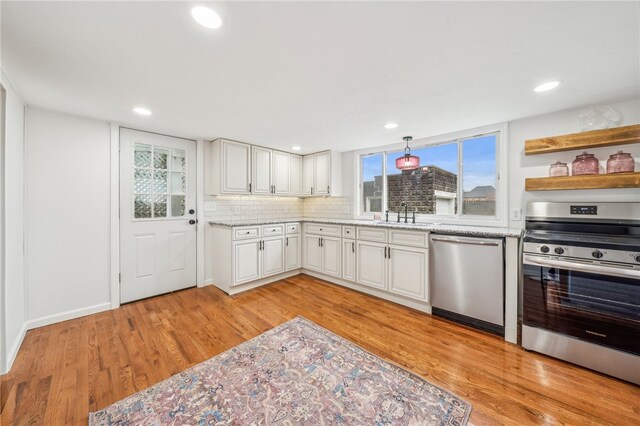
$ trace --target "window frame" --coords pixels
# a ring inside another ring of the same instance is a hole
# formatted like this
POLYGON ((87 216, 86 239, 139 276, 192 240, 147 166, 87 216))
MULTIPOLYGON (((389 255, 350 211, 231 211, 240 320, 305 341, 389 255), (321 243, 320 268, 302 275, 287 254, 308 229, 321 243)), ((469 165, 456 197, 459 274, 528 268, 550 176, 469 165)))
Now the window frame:
MULTIPOLYGON (((458 212, 452 215, 422 214, 416 214, 416 222, 425 223, 436 223, 466 225, 477 225, 506 227, 508 223, 507 176, 508 168, 507 157, 508 123, 500 123, 447 134, 413 140, 410 146, 412 151, 423 148, 427 148, 445 144, 458 143, 458 172, 456 200, 458 204, 458 212), (464 173, 463 152, 463 140, 496 134, 496 216, 466 215, 462 213, 463 199, 463 177, 464 173)), ((383 190, 382 199, 382 221, 387 207, 387 175, 386 171, 387 155, 404 150, 405 144, 400 142, 392 144, 354 151, 354 164, 355 168, 354 179, 354 215, 356 219, 370 220, 374 219, 374 213, 363 212, 363 170, 362 162, 364 158, 374 155, 382 155, 383 190)), ((392 216, 389 221, 394 221, 392 216)))

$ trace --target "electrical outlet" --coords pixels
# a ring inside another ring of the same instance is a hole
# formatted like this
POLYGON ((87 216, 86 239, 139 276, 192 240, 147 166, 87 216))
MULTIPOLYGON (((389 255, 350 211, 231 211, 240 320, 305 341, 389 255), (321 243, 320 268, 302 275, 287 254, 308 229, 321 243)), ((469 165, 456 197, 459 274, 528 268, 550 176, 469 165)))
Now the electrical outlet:
POLYGON ((515 220, 517 221, 521 220, 522 209, 518 208, 515 208, 511 210, 511 214, 510 216, 511 220, 515 220))

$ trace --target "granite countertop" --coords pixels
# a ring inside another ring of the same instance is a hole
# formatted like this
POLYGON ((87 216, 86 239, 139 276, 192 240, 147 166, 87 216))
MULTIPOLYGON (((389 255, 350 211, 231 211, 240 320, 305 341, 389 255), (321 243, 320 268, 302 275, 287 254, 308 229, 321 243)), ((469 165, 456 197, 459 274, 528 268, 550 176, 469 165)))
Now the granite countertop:
POLYGON ((279 218, 259 220, 255 219, 224 221, 209 221, 209 225, 228 226, 226 227, 265 225, 280 223, 295 223, 302 222, 325 223, 342 225, 363 226, 380 227, 394 229, 404 229, 422 231, 427 231, 440 234, 467 235, 471 236, 492 237, 520 237, 523 231, 518 228, 508 228, 481 226, 428 223, 407 224, 394 222, 375 221, 369 220, 345 219, 311 218, 305 217, 303 218, 279 218))

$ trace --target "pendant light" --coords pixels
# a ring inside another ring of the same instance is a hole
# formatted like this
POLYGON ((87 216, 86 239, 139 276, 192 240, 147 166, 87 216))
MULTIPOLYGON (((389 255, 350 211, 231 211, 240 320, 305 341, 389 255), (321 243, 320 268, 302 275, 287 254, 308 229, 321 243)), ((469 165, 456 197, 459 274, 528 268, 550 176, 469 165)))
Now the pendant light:
POLYGON ((406 170, 413 170, 418 168, 420 164, 420 159, 418 156, 412 155, 409 146, 409 142, 413 139, 410 135, 402 138, 406 142, 405 155, 396 159, 396 168, 403 171, 406 170))

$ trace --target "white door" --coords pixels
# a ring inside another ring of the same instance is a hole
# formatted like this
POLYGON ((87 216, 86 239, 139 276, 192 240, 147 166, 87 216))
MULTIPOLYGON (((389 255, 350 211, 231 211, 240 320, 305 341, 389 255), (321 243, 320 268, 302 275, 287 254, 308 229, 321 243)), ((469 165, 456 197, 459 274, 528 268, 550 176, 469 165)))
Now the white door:
POLYGON ((321 266, 321 256, 320 237, 313 235, 304 235, 304 243, 303 262, 304 268, 315 271, 319 271, 321 266))
POLYGON ((121 302, 124 303, 196 285, 196 145, 195 141, 165 136, 122 128, 120 132, 120 220, 121 302))
POLYGON ((389 291, 400 295, 423 301, 427 301, 427 282, 428 272, 427 267, 428 251, 424 249, 412 249, 400 246, 390 246, 388 252, 388 279, 389 291))
POLYGON ((314 195, 330 195, 330 180, 331 158, 331 152, 322 152, 324 153, 315 154, 315 186, 314 195))
POLYGON ((302 157, 298 155, 293 155, 293 153, 290 157, 290 195, 302 195, 302 190, 303 186, 302 179, 302 157))
POLYGON ((313 191, 314 179, 314 155, 308 155, 303 157, 303 195, 314 195, 313 191))
POLYGON ((254 280, 260 278, 261 267, 260 260, 261 240, 253 240, 249 241, 235 242, 233 245, 233 256, 232 263, 234 266, 234 274, 233 281, 234 285, 254 280))
POLYGON ((297 269, 301 267, 301 252, 300 235, 290 235, 285 238, 285 247, 286 253, 285 257, 286 265, 286 271, 297 269))
POLYGON ((257 146, 251 147, 252 151, 251 171, 251 186, 252 184, 251 192, 254 194, 271 194, 271 150, 257 146))
POLYGON ((278 151, 273 151, 272 156, 272 177, 273 193, 279 195, 289 195, 290 189, 290 154, 278 151))
POLYGON ((229 194, 250 194, 250 178, 251 172, 250 168, 251 158, 251 146, 246 144, 224 140, 222 140, 222 192, 229 194))
POLYGON ((387 262, 386 255, 386 245, 367 242, 358 242, 356 251, 357 259, 357 282, 361 284, 380 289, 386 289, 387 262))
POLYGON ((342 244, 342 271, 342 278, 349 281, 355 281, 356 263, 356 255, 355 240, 351 240, 345 239, 342 244))
POLYGON ((267 239, 263 240, 262 257, 262 278, 284 272, 285 267, 284 260, 284 238, 282 237, 272 239, 267 239))
POLYGON ((342 273, 341 239, 340 238, 322 237, 321 244, 322 259, 321 263, 322 267, 322 273, 338 277, 341 277, 342 273))

